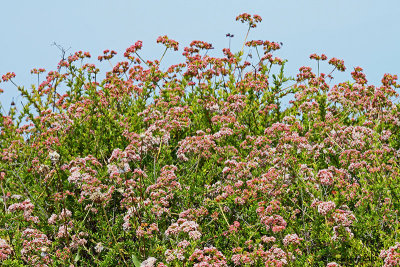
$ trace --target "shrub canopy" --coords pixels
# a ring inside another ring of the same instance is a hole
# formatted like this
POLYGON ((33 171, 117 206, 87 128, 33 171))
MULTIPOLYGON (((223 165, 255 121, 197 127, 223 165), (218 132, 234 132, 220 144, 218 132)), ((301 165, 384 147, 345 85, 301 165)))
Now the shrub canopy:
MULTIPOLYGON (((241 51, 234 53, 224 47, 222 58, 207 56, 212 44, 196 40, 182 50, 186 61, 163 70, 160 66, 162 60, 146 61, 140 57, 141 40, 128 48, 124 54, 125 61, 112 63, 115 52, 107 50, 97 59, 110 61, 114 67, 99 81, 99 70, 94 64, 86 63, 89 53, 80 51, 60 61, 56 71, 32 70, 40 79, 46 74, 45 80, 29 89, 16 86, 27 102, 19 112, 14 105, 8 113, 0 115, 0 175, 1 190, 0 241, 0 261, 8 266, 113 265, 142 266, 331 266, 380 263, 390 267, 399 264, 400 246, 397 235, 399 231, 399 205, 400 111, 397 76, 385 73, 380 86, 369 85, 360 67, 353 68, 352 81, 332 85, 334 71, 346 71, 342 60, 314 54, 310 56, 318 67, 317 73, 311 67, 301 67, 295 78, 287 77, 284 71, 285 61, 273 55, 282 46, 274 41, 246 40, 241 51), (320 65, 333 68, 329 73, 318 72, 320 65), (243 52, 249 48, 257 53, 250 55, 243 52)), ((244 14, 236 18, 252 29, 261 21, 261 16, 244 14)), ((179 43, 162 35, 156 40, 168 50, 179 50, 179 43)), ((15 73, 8 73, 1 78, 5 82, 14 82, 15 73)))

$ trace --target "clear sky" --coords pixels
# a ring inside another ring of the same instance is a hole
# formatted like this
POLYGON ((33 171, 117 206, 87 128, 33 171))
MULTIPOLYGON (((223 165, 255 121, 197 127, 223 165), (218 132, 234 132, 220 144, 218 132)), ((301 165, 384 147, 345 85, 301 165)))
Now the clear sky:
MULTIPOLYGON (((218 56, 223 48, 228 47, 227 33, 235 34, 230 47, 235 52, 241 49, 247 29, 245 25, 235 21, 237 15, 244 12, 260 15, 264 20, 250 33, 249 38, 283 42, 283 47, 276 55, 288 60, 286 73, 295 76, 299 67, 307 65, 315 68, 315 61, 308 60, 311 53, 324 53, 329 57, 336 57, 344 60, 347 70, 345 74, 336 76, 335 83, 350 79, 350 73, 355 66, 363 67, 370 84, 380 85, 380 81, 384 73, 400 74, 400 0, 205 0, 200 1, 182 0, 70 0, 66 1, 52 0, 1 0, 0 11, 0 75, 10 72, 16 72, 15 82, 28 88, 37 80, 30 73, 31 68, 44 68, 48 71, 55 70, 60 58, 60 51, 50 44, 54 42, 64 47, 71 53, 81 50, 90 52, 94 63, 104 49, 115 49, 121 56, 127 47, 139 40, 143 41, 142 57, 149 59, 159 59, 164 49, 156 43, 156 38, 162 34, 180 42, 180 51, 167 53, 164 64, 178 63, 181 59, 182 48, 194 40, 210 41, 216 49, 208 54, 218 56)), ((21 100, 15 87, 10 84, 0 83, 0 88, 6 91, 0 97, 0 102, 7 111, 12 99, 18 104, 21 100)), ((326 64, 321 70, 327 72, 331 69, 326 64)), ((102 69, 110 66, 99 64, 102 69)))

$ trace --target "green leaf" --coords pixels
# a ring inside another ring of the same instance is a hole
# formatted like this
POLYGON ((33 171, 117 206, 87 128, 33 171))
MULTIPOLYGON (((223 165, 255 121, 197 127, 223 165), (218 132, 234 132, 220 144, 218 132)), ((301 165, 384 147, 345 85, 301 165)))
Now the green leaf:
POLYGON ((141 266, 141 262, 138 260, 136 256, 132 254, 132 260, 134 264, 136 267, 140 267, 141 266))
POLYGON ((79 250, 76 256, 75 255, 74 261, 77 262, 80 260, 81 256, 80 257, 80 252, 79 250))

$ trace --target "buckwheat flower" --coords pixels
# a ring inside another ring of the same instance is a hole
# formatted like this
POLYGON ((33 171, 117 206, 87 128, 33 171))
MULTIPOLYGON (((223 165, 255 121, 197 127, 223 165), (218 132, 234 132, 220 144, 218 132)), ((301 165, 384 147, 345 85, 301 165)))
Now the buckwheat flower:
POLYGON ((128 163, 126 162, 119 164, 118 165, 117 169, 119 174, 123 174, 131 171, 131 169, 128 163))
POLYGON ((181 248, 185 248, 189 246, 190 244, 190 242, 186 240, 182 240, 184 241, 179 242, 177 246, 181 248))
POLYGON ((298 248, 294 250, 296 251, 295 252, 299 255, 301 255, 299 256, 303 255, 303 252, 298 248))
POLYGON ((75 168, 72 168, 71 170, 71 174, 68 178, 68 181, 71 183, 75 183, 79 182, 82 178, 84 176, 80 173, 79 169, 75 168))
POLYGON ((248 266, 253 266, 254 262, 254 260, 247 255, 241 254, 234 254, 231 258, 231 259, 234 263, 235 266, 245 265, 248 266))
POLYGON ((178 224, 176 223, 172 223, 174 224, 171 224, 165 232, 166 237, 167 236, 171 235, 175 235, 180 232, 180 228, 178 224))
POLYGON ((194 240, 196 240, 200 238, 201 237, 201 233, 198 231, 192 231, 190 232, 189 233, 189 237, 194 240))
POLYGON ((11 199, 17 199, 18 200, 22 198, 22 196, 17 194, 15 194, 11 196, 11 199))
POLYGON ((325 169, 324 170, 320 170, 317 175, 317 176, 319 180, 322 185, 332 185, 333 183, 333 174, 329 171, 325 169))
POLYGON ((240 223, 236 221, 235 220, 234 224, 229 226, 229 232, 237 232, 239 227, 240 227, 240 223))
POLYGON ((30 199, 28 199, 20 203, 15 203, 9 206, 8 209, 11 212, 19 211, 23 211, 23 215, 25 220, 27 221, 31 221, 35 223, 37 223, 39 222, 39 218, 37 216, 33 216, 30 214, 32 214, 34 210, 34 206, 30 201, 30 199))
POLYGON ((6 242, 6 240, 0 238, 0 260, 4 260, 12 253, 12 249, 10 245, 6 242))
POLYGON ((154 267, 157 260, 157 259, 153 257, 149 257, 149 258, 142 262, 140 266, 141 267, 154 267))
POLYGON ((139 226, 137 230, 136 231, 136 236, 139 237, 143 237, 145 234, 146 233, 142 227, 143 226, 139 226))
POLYGON ((212 105, 207 107, 207 109, 211 112, 218 112, 220 109, 219 105, 216 103, 215 103, 212 105))
POLYGON ((52 164, 56 164, 59 160, 60 159, 60 155, 55 151, 53 151, 49 153, 50 161, 51 159, 52 164))
MULTIPOLYGON (((279 261, 281 264, 286 265, 287 265, 287 256, 289 255, 286 255, 285 251, 284 251, 280 248, 279 248, 274 245, 269 250, 269 251, 272 255, 269 257, 271 258, 279 261)), ((280 266, 279 264, 278 266, 280 266)))
POLYGON ((45 176, 50 172, 50 170, 49 166, 42 164, 40 164, 37 170, 37 171, 40 175, 45 176))
POLYGON ((123 230, 126 231, 130 230, 131 228, 130 218, 132 217, 134 213, 134 209, 133 208, 129 208, 127 212, 123 218, 124 223, 123 223, 122 227, 123 225, 123 230))
POLYGON ((322 202, 318 204, 318 212, 322 215, 327 215, 329 211, 334 210, 336 208, 336 204, 334 202, 330 201, 328 202, 322 202))
POLYGON ((291 244, 297 244, 297 245, 301 243, 299 242, 303 240, 303 239, 298 237, 298 235, 296 234, 289 234, 285 236, 283 240, 283 244, 286 246, 290 245, 291 244))
POLYGON ((224 174, 228 173, 231 169, 232 168, 226 167, 225 166, 222 172, 224 174))
POLYGON ((174 251, 177 259, 181 261, 185 260, 184 252, 186 252, 182 249, 175 249, 174 251))
POLYGON ((273 233, 275 233, 283 231, 286 227, 287 226, 273 226, 272 229, 273 233))
POLYGON ((241 264, 241 254, 234 254, 231 258, 231 260, 235 263, 233 264, 237 266, 241 264))
POLYGON ((178 52, 179 44, 177 41, 170 39, 165 35, 163 36, 159 36, 157 39, 157 43, 161 43, 165 45, 168 48, 173 49, 178 52))
POLYGON ((245 200, 244 199, 240 197, 236 197, 234 201, 235 201, 235 204, 242 205, 246 204, 245 203, 245 200))
POLYGON ((331 262, 327 264, 326 267, 340 267, 340 265, 335 262, 331 262))
POLYGON ((61 225, 59 228, 59 230, 57 234, 57 237, 60 238, 66 237, 68 236, 68 232, 71 231, 71 228, 66 226, 67 225, 61 225))
POLYGON ((398 158, 400 158, 400 150, 399 148, 396 152, 395 156, 398 158))
POLYGON ((203 250, 199 249, 195 249, 195 250, 191 256, 189 257, 189 261, 194 263, 193 267, 200 267, 213 266, 218 267, 227 266, 227 264, 225 256, 219 251, 214 247, 204 247, 204 249, 203 250))
POLYGON ((20 252, 23 260, 27 262, 29 266, 52 266, 52 259, 48 256, 47 251, 52 242, 48 238, 47 236, 36 229, 27 228, 22 232, 23 246, 20 252), (41 258, 34 254, 40 252, 41 258))
POLYGON ((60 218, 65 219, 70 218, 72 216, 72 212, 71 211, 67 209, 63 209, 60 214, 60 218))
POLYGON ((104 247, 102 243, 100 242, 98 243, 97 243, 95 247, 95 251, 98 253, 101 253, 104 249, 104 247))
POLYGON ((51 225, 56 223, 58 216, 56 214, 52 214, 48 220, 48 223, 51 224, 51 225))
POLYGON ((383 141, 387 141, 390 137, 392 134, 391 132, 387 130, 383 130, 381 133, 380 139, 383 141))
POLYGON ((95 203, 100 203, 104 202, 106 198, 106 194, 104 194, 97 190, 98 191, 93 192, 89 197, 89 199, 93 201, 95 203))
POLYGON ((16 77, 14 76, 16 76, 14 72, 8 72, 8 73, 2 76, 2 80, 5 82, 9 81, 11 79, 16 77))
POLYGON ((15 203, 9 206, 8 209, 10 212, 19 211, 32 211, 34 209, 34 205, 31 203, 30 199, 28 199, 20 203, 15 203))
POLYGON ((351 212, 353 211, 337 209, 332 216, 334 220, 337 225, 345 226, 346 227, 351 226, 356 219, 355 215, 351 212))
POLYGON ((87 240, 83 237, 87 237, 88 235, 88 233, 84 232, 79 232, 79 233, 72 236, 71 239, 70 248, 72 248, 76 249, 80 246, 84 246, 87 242, 87 240))
POLYGON ((114 175, 119 173, 118 167, 116 165, 112 164, 108 164, 107 167, 107 171, 109 175, 114 175))
POLYGON ((380 252, 380 256, 383 260, 384 258, 384 267, 395 266, 399 266, 400 264, 400 243, 396 241, 395 245, 386 250, 383 250, 380 252))
POLYGON ((180 225, 181 229, 181 230, 185 232, 189 232, 197 229, 199 225, 196 222, 192 221, 186 221, 180 225))
POLYGON ((267 243, 271 243, 269 242, 274 243, 276 240, 276 238, 272 236, 270 237, 266 236, 262 236, 261 239, 262 242, 267 243))
POLYGON ((170 249, 167 249, 164 254, 166 258, 166 260, 168 263, 172 262, 176 258, 174 254, 174 251, 170 249))

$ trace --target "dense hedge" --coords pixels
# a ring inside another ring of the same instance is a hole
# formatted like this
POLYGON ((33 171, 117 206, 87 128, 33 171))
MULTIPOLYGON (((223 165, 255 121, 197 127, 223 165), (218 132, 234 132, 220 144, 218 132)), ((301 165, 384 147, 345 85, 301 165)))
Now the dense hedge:
MULTIPOLYGON (((309 56, 319 68, 317 73, 309 67, 301 67, 296 78, 288 78, 284 71, 285 61, 272 54, 280 48, 280 43, 254 40, 245 42, 242 50, 234 54, 227 48, 223 49, 224 57, 218 58, 207 55, 213 45, 196 40, 184 49, 185 62, 165 68, 160 68, 161 60, 145 61, 138 54, 143 45, 139 40, 124 53, 125 61, 112 63, 115 52, 106 50, 99 60, 110 60, 114 67, 99 81, 99 71, 94 64, 85 63, 90 53, 78 52, 61 61, 57 70, 48 72, 44 81, 28 90, 16 85, 13 72, 4 75, 1 80, 14 83, 26 101, 20 112, 13 106, 9 113, 0 115, 0 190, 0 260, 4 266, 114 266, 118 264, 129 266, 295 266, 383 265, 392 266, 400 264, 399 217, 400 108, 395 75, 385 75, 380 86, 369 85, 359 66, 351 73, 354 81, 332 85, 333 71, 345 71, 344 61, 315 54, 309 56), (251 57, 244 53, 249 47, 257 53, 251 57), (319 73, 320 67, 334 69, 329 73, 319 73), (286 107, 282 104, 288 97, 292 99, 286 107)), ((236 18, 247 24, 249 31, 261 21, 261 17, 242 14, 236 18)), ((178 49, 178 42, 163 36, 156 40, 165 46, 165 51, 178 49)), ((42 69, 33 69, 33 73, 41 78, 46 72, 42 69)))

